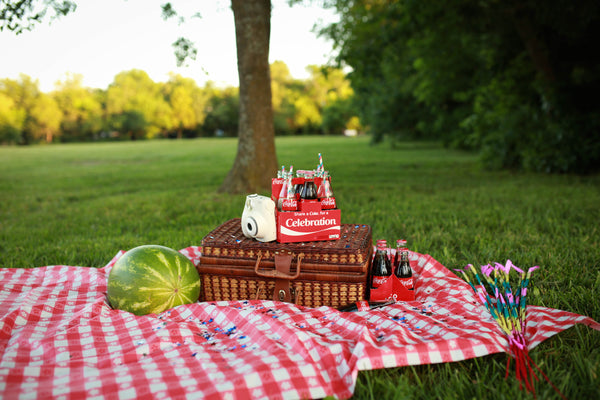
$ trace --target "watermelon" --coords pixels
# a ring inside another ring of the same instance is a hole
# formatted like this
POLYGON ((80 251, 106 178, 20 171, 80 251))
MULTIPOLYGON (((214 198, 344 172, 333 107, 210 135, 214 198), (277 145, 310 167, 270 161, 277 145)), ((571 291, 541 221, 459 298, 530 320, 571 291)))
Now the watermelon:
POLYGON ((110 305, 114 308, 130 312, 136 315, 157 314, 179 305, 193 303, 199 300, 200 288, 200 279, 197 269, 189 259, 179 252, 167 247, 156 245, 144 245, 133 248, 121 256, 114 265, 107 279, 107 295, 110 305))

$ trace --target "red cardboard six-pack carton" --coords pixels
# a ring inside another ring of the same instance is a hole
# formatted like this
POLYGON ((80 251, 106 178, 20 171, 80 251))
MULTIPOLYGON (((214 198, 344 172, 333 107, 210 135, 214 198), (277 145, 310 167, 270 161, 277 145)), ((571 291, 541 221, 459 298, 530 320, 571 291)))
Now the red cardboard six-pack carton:
POLYGON ((281 243, 332 240, 336 240, 340 239, 341 218, 341 212, 339 209, 327 210, 322 210, 318 201, 299 201, 300 205, 301 211, 295 211, 277 212, 277 241, 281 243))
POLYGON ((341 219, 341 211, 337 207, 331 188, 331 179, 321 166, 315 171, 297 171, 298 177, 292 177, 293 167, 290 168, 290 172, 282 170, 281 177, 272 179, 272 190, 271 197, 276 204, 277 241, 283 243, 317 241, 336 240, 340 239, 341 219))
POLYGON ((372 263, 373 266, 370 272, 369 282, 372 282, 369 293, 369 299, 371 302, 404 301, 415 301, 415 280, 412 273, 415 261, 409 260, 408 256, 409 252, 404 239, 397 241, 403 243, 403 247, 397 249, 393 249, 385 247, 386 256, 390 263, 390 270, 388 276, 381 276, 376 273, 378 268, 375 268, 377 253, 377 249, 374 249, 372 263), (398 265, 400 258, 400 254, 405 253, 406 258, 402 258, 402 262, 407 264, 408 269, 401 269, 398 265))

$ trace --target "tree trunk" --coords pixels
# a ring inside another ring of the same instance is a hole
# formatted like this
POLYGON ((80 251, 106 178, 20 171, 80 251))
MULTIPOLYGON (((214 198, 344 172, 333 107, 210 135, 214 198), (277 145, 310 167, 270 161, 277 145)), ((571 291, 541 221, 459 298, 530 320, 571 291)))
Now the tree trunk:
POLYGON ((271 6, 270 0, 231 0, 235 23, 238 66, 240 104, 237 153, 233 166, 222 185, 219 191, 231 193, 257 193, 270 190, 272 177, 277 171, 277 159, 275 149, 275 137, 272 105, 270 71, 268 59, 269 49, 271 6))

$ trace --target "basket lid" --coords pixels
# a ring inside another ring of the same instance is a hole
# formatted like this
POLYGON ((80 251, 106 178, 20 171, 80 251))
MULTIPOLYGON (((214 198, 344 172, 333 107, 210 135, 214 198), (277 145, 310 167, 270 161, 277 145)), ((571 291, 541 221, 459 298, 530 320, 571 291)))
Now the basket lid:
POLYGON ((244 236, 241 226, 241 218, 236 218, 228 221, 219 226, 205 236, 202 241, 203 256, 221 256, 224 252, 228 257, 245 258, 255 258, 259 250, 265 259, 271 258, 274 253, 282 250, 297 254, 304 254, 304 262, 312 262, 338 264, 362 264, 369 261, 372 248, 372 234, 370 225, 358 224, 341 224, 340 240, 289 243, 261 242, 244 236))

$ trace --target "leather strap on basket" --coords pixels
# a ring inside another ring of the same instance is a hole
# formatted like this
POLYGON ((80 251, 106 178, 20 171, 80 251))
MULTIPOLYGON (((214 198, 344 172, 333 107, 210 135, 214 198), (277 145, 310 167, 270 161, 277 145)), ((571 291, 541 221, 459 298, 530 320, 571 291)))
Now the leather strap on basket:
POLYGON ((298 254, 296 270, 295 274, 290 274, 291 264, 294 256, 292 253, 281 250, 274 253, 275 269, 273 270, 259 270, 260 262, 262 258, 262 253, 258 252, 257 260, 255 266, 255 272, 258 276, 275 279, 275 286, 273 296, 273 300, 276 301, 293 302, 291 291, 290 281, 299 277, 301 270, 301 261, 304 255, 303 253, 298 254))

